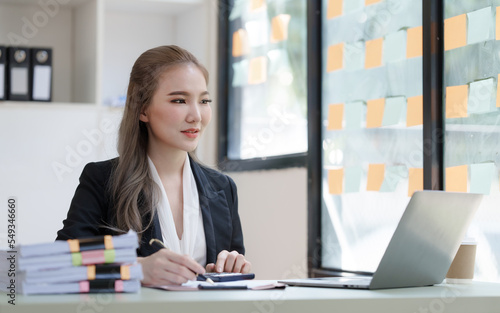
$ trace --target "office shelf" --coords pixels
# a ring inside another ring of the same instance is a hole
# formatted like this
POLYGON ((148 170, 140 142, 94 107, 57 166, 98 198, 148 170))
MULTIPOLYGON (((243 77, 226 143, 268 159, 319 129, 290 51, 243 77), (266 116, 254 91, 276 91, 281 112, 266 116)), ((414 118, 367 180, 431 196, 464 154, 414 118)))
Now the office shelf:
MULTIPOLYGON (((36 47, 52 47, 54 55, 53 62, 53 102, 74 104, 83 103, 98 105, 109 105, 114 99, 125 96, 130 70, 134 61, 143 51, 158 45, 177 43, 180 37, 189 36, 193 28, 181 26, 186 19, 191 21, 195 18, 189 16, 202 9, 204 15, 210 8, 206 1, 200 0, 26 0, 0 0, 0 45, 36 47)), ((202 19, 196 27, 201 30, 207 27, 200 23, 207 22, 202 19)), ((42 106, 49 104, 37 103, 42 106)))

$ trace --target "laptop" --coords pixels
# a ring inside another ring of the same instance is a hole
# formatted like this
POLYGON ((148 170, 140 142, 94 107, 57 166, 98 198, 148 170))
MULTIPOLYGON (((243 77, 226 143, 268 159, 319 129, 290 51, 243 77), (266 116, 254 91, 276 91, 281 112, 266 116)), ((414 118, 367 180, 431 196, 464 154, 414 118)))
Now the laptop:
POLYGON ((482 195, 478 194, 437 191, 418 191, 413 194, 401 219, 377 268, 372 277, 362 276, 312 278, 302 279, 290 279, 278 281, 291 286, 326 287, 338 288, 377 289, 426 286, 442 283, 455 255, 478 208, 482 199, 482 195))

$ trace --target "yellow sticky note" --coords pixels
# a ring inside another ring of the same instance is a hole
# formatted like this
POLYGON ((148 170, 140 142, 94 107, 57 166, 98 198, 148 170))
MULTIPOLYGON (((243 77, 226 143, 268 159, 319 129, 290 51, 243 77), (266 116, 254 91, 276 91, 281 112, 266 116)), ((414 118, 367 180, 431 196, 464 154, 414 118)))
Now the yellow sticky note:
POLYGON ((258 84, 266 82, 267 78, 267 58, 264 56, 260 56, 262 57, 257 57, 250 60, 249 65, 249 70, 248 83, 251 84, 258 84))
POLYGON ((331 104, 330 106, 329 104, 328 115, 328 121, 327 130, 338 130, 342 129, 342 124, 344 112, 344 104, 331 104))
POLYGON ((344 68, 343 67, 343 59, 344 43, 340 43, 338 44, 329 46, 328 48, 327 63, 327 72, 330 72, 344 68))
POLYGON ((289 14, 281 14, 274 17, 271 22, 271 36, 270 41, 273 43, 286 40, 288 37, 288 27, 291 17, 289 14))
POLYGON ((327 19, 331 19, 339 16, 342 15, 343 5, 343 0, 330 0, 328 1, 327 10, 327 19))
POLYGON ((368 172, 367 177, 367 191, 379 191, 382 185, 384 179, 385 169, 385 164, 369 164, 368 172))
POLYGON ((409 58, 418 57, 423 55, 423 30, 422 26, 418 26, 420 27, 409 28, 407 31, 407 42, 406 57, 409 58))
POLYGON ((265 8, 266 6, 266 0, 250 0, 250 11, 254 11, 265 8))
POLYGON ((496 103, 496 107, 500 107, 500 73, 497 78, 497 94, 496 103))
POLYGON ((383 38, 380 38, 372 40, 366 41, 365 54, 365 68, 371 68, 378 67, 382 65, 382 56, 383 42, 383 38))
POLYGON ((460 118, 467 117, 468 95, 468 85, 461 85, 457 86, 452 86, 446 87, 446 118, 460 118))
POLYGON ((374 4, 379 2, 382 0, 365 0, 365 4, 366 6, 374 4))
POLYGON ((445 177, 445 190, 455 192, 467 192, 468 165, 462 165, 460 166, 450 167, 446 168, 445 177))
POLYGON ((368 100, 367 103, 366 127, 369 128, 381 127, 382 126, 383 118, 385 103, 385 98, 379 98, 381 99, 368 100))
POLYGON ((246 30, 241 28, 233 33, 233 40, 232 53, 233 57, 238 57, 246 54, 249 52, 248 37, 246 30))
POLYGON ((409 173, 408 180, 409 178, 408 185, 408 196, 411 197, 415 191, 422 190, 423 190, 423 168, 409 168, 409 173))
POLYGON ((453 49, 460 47, 465 46, 467 42, 467 34, 466 30, 467 26, 466 20, 467 21, 465 13, 451 18, 445 19, 444 24, 444 45, 445 51, 453 49))
POLYGON ((407 98, 407 115, 406 122, 407 120, 406 126, 409 127, 423 124, 423 95, 412 97, 407 98))
POLYGON ((496 40, 500 40, 500 6, 496 8, 496 40))
POLYGON ((329 193, 332 194, 342 194, 343 192, 343 187, 344 169, 336 169, 332 170, 328 170, 328 177, 329 193))

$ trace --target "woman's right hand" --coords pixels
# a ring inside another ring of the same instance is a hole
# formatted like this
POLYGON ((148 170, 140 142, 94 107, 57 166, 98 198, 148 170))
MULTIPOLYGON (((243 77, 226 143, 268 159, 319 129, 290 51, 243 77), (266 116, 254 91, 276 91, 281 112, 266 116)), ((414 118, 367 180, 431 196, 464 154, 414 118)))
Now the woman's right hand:
POLYGON ((205 269, 188 255, 181 255, 167 249, 161 249, 151 255, 146 257, 138 257, 138 262, 142 265, 143 275, 143 280, 141 281, 143 285, 179 285, 188 281, 189 280, 196 280, 196 273, 201 274, 205 274, 205 269))

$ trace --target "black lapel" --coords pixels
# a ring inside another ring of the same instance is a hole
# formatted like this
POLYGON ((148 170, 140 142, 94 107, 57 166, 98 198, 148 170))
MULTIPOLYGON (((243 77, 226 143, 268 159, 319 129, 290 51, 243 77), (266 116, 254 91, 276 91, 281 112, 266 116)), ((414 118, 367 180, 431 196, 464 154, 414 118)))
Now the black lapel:
MULTIPOLYGON (((152 225, 144 231, 142 235, 141 240, 139 251, 139 255, 144 257, 152 254, 156 252, 159 248, 149 245, 149 241, 153 238, 160 239, 158 240, 163 240, 159 223, 158 215, 156 214, 153 220, 152 225)), ((149 221, 149 217, 145 220, 149 221)), ((146 226, 148 225, 143 225, 146 226)))
POLYGON ((213 197, 217 197, 217 192, 213 190, 205 174, 200 166, 189 157, 191 167, 197 186, 199 196, 200 206, 202 213, 206 242, 207 252, 207 263, 215 263, 216 259, 216 245, 215 234, 210 206, 213 197))

